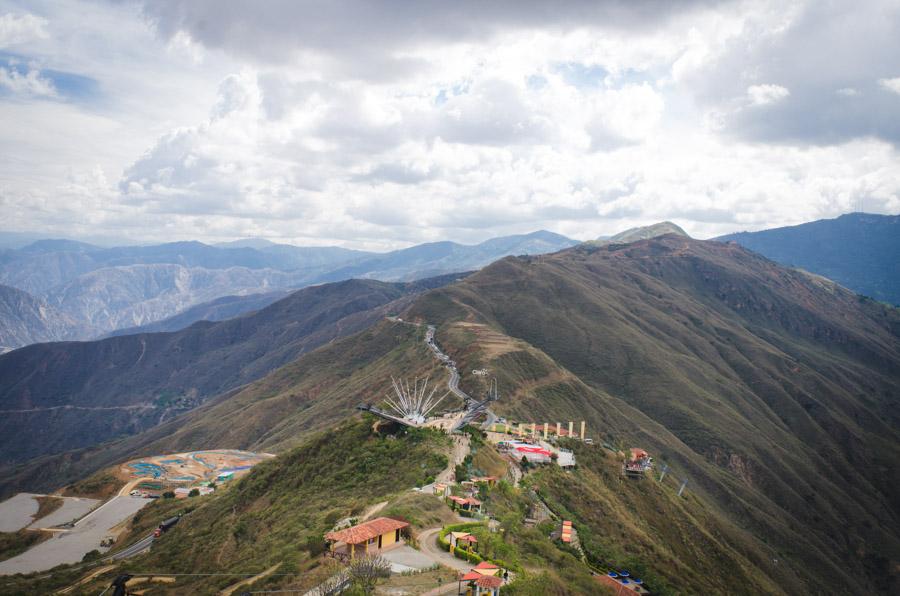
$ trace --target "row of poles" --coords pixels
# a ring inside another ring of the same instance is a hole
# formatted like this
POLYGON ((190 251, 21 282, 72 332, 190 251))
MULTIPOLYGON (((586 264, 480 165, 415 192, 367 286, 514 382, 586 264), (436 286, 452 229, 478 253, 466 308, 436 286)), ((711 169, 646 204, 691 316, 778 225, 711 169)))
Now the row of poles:
MULTIPOLYGON (((504 423, 504 429, 506 434, 517 434, 521 437, 529 435, 533 438, 537 437, 539 428, 537 423, 530 423, 531 429, 529 433, 527 424, 520 423, 515 429, 510 423, 504 423)), ((542 431, 543 439, 548 439, 551 424, 546 422, 542 424, 542 431)), ((580 421, 580 439, 584 441, 585 435, 585 421, 580 421)), ((568 436, 573 438, 574 425, 574 421, 568 422, 568 436)), ((562 423, 555 423, 557 437, 562 436, 562 423)))

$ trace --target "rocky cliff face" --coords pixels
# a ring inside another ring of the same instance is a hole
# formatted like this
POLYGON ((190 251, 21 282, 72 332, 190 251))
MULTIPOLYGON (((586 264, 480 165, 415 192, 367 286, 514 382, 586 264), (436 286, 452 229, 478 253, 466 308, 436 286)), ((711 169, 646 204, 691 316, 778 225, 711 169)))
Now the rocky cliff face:
POLYGON ((91 331, 87 326, 79 324, 75 319, 25 292, 18 289, 0 285, 0 353, 26 345, 34 343, 66 340, 91 331))

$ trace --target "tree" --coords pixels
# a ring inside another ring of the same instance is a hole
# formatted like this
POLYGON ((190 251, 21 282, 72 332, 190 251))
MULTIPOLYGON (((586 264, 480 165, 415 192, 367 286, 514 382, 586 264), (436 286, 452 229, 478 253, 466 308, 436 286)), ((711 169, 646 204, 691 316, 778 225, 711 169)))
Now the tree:
POLYGON ((357 557, 351 560, 348 570, 351 582, 362 590, 367 594, 373 593, 378 580, 389 577, 391 572, 391 565, 387 560, 378 555, 357 557))
POLYGON ((200 494, 198 489, 197 488, 192 488, 188 494, 188 497, 196 497, 200 494))
POLYGON ((175 497, 175 493, 172 491, 167 491, 162 493, 162 498, 166 499, 170 499, 175 497))

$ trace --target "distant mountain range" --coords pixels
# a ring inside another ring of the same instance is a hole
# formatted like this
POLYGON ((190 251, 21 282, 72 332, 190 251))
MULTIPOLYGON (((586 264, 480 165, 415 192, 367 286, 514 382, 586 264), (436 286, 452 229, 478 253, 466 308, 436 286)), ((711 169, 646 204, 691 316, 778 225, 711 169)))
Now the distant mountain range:
POLYGON ((820 220, 795 226, 778 228, 755 232, 744 232, 718 237, 719 242, 733 241, 784 265, 801 268, 833 280, 858 293, 895 305, 900 305, 900 215, 883 215, 860 213, 851 213, 834 219, 820 220))
POLYGON ((576 241, 542 230, 531 234, 495 238, 473 246, 450 242, 430 243, 382 254, 331 247, 298 247, 254 239, 212 246, 196 242, 179 242, 159 245, 106 248, 69 240, 39 240, 19 249, 0 250, 0 283, 28 294, 10 302, 0 313, 0 328, 9 329, 2 345, 12 348, 53 339, 87 339, 167 320, 162 328, 173 330, 210 316, 215 320, 261 308, 283 296, 285 291, 316 284, 353 278, 405 281, 476 269, 506 255, 551 252, 575 245, 576 241), (31 305, 41 304, 46 317, 54 315, 53 332, 39 331, 31 305), (262 296, 243 299, 254 293, 262 296))

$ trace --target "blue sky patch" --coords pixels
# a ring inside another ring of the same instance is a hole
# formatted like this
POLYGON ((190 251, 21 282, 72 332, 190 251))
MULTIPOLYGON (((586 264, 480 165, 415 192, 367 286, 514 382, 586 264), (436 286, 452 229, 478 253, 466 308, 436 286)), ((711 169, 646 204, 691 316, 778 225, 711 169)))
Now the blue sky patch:
MULTIPOLYGON (((101 96, 100 84, 96 79, 72 72, 42 68, 38 62, 32 58, 14 53, 0 51, 0 67, 16 73, 22 76, 26 76, 30 70, 38 70, 41 78, 48 80, 52 83, 58 95, 57 99, 79 103, 87 103, 95 100, 101 96)), ((0 97, 8 96, 12 93, 7 89, 0 87, 0 97)))

